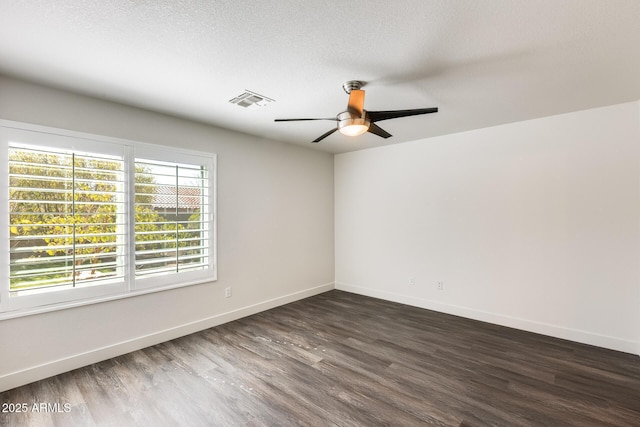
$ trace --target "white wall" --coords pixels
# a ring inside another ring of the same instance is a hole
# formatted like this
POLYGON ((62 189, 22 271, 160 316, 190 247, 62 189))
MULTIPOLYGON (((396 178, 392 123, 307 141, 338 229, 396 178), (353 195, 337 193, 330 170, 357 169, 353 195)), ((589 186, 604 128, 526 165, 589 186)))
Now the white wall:
POLYGON ((0 321, 0 391, 67 370, 172 338, 333 288, 334 258, 333 157, 328 154, 241 134, 125 106, 43 87, 0 76, 0 118, 152 143, 171 145, 218 153, 218 281, 144 296, 0 321), (223 298, 223 288, 233 287, 233 297, 223 298))
POLYGON ((336 259, 336 288, 628 352, 640 353, 640 125, 639 102, 635 102, 339 155, 335 156, 336 259), (444 281, 444 290, 436 290, 436 281, 444 281), (415 285, 408 285, 410 276, 415 276, 415 285))

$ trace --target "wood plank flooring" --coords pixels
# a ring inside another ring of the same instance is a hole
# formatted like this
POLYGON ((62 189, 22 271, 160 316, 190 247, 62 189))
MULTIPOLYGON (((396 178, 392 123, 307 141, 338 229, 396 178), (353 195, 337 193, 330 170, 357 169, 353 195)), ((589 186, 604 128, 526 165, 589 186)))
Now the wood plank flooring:
POLYGON ((268 426, 420 426, 640 426, 640 357, 538 335, 343 292, 332 291, 227 324, 21 387, 0 394, 0 403, 27 403, 31 409, 25 413, 0 413, 0 425, 5 426, 268 426), (33 403, 55 404, 48 412, 32 412, 33 403))

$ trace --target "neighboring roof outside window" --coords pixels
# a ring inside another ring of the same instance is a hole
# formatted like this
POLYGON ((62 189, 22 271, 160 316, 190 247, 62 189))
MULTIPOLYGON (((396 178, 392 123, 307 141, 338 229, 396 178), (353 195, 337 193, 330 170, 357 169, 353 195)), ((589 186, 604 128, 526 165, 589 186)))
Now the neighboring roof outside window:
POLYGON ((156 187, 156 192, 153 198, 152 204, 154 208, 158 208, 167 209, 176 207, 176 192, 177 190, 178 208, 183 209, 194 210, 200 208, 202 203, 202 190, 198 188, 189 188, 170 186, 163 186, 161 185, 156 187))

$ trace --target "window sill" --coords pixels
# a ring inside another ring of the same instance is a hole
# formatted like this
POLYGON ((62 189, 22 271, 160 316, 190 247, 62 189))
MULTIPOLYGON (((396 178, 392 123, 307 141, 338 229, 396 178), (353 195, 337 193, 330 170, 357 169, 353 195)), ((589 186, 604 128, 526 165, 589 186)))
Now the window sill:
POLYGON ((153 293, 162 292, 190 286, 216 282, 218 277, 213 277, 209 278, 204 278, 185 283, 173 285, 166 285, 159 288, 150 288, 133 291, 129 291, 111 295, 53 304, 14 310, 4 312, 0 312, 0 321, 5 320, 63 310, 95 304, 103 303, 123 299, 145 295, 153 293))

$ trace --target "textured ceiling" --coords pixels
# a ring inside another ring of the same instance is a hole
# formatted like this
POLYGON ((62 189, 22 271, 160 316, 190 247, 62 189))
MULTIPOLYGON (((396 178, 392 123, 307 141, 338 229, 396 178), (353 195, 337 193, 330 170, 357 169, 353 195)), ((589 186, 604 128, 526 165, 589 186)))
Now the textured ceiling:
POLYGON ((85 94, 200 121, 272 139, 295 143, 332 152, 345 152, 640 99, 640 0, 606 0, 404 0, 386 1, 278 0, 234 1, 178 0, 40 0, 20 1, 0 0, 0 72, 85 94), (379 123, 394 136, 387 140, 368 134, 351 139, 336 133, 317 145, 308 143, 335 125, 331 122, 273 123, 274 118, 303 117, 332 117, 346 108, 347 96, 341 89, 342 82, 355 79, 367 81, 365 109, 379 110, 439 107, 438 114, 396 119, 379 123), (263 108, 245 109, 227 102, 247 88, 277 101, 263 108))

